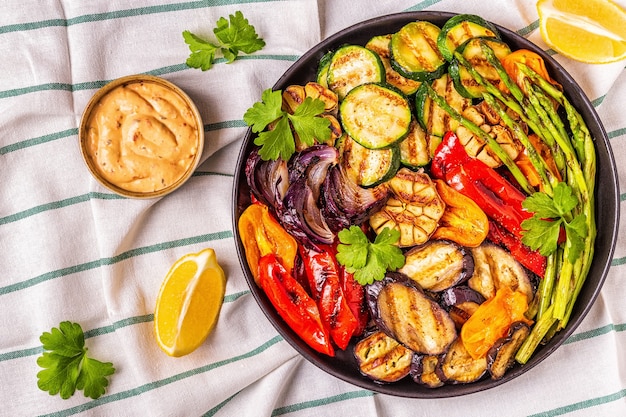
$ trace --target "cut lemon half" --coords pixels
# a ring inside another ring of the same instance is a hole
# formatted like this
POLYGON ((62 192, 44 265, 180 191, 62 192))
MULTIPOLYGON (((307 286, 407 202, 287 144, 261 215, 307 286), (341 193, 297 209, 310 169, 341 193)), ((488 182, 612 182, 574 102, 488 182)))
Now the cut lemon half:
POLYGON ((618 5, 608 0, 538 0, 537 7, 539 16, 541 36, 548 45, 561 54, 578 61, 597 64, 614 62, 626 58, 626 12, 618 5))
POLYGON ((224 297, 226 284, 225 274, 218 263, 213 249, 207 248, 197 253, 185 255, 173 264, 162 283, 157 299, 154 317, 156 338, 160 347, 166 354, 176 357, 185 355, 191 352, 201 345, 214 327, 217 321, 224 297))

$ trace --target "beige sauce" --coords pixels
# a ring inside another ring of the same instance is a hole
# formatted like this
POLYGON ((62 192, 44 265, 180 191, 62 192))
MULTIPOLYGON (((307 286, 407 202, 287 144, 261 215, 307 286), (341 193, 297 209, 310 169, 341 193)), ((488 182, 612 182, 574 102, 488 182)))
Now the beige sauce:
POLYGON ((96 168, 105 180, 125 190, 137 192, 151 192, 166 188, 181 178, 193 163, 198 150, 199 133, 192 109, 177 93, 159 84, 148 81, 141 81, 118 86, 103 96, 94 107, 87 122, 87 135, 86 152, 96 168))

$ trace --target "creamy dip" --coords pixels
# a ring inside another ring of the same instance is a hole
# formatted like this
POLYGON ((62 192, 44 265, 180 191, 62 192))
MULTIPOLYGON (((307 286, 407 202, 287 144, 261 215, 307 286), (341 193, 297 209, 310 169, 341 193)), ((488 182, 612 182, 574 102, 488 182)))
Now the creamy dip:
POLYGON ((85 151, 93 163, 93 168, 107 181, 125 190, 142 193, 161 190, 175 183, 189 170, 195 160, 199 145, 199 128, 190 105, 176 92, 156 82, 142 80, 120 85, 105 94, 94 106, 87 121, 85 151))

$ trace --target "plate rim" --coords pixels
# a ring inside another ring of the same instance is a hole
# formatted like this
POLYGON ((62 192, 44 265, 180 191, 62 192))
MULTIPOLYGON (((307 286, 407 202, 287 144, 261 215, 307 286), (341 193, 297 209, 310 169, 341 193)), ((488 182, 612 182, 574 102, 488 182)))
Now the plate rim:
MULTIPOLYGON (((412 381, 381 384, 361 375, 357 368, 338 362, 337 358, 324 357, 310 348, 289 328, 282 321, 265 296, 255 284, 249 269, 237 227, 240 212, 241 179, 254 135, 249 127, 246 132, 238 155, 234 178, 233 193, 233 231, 238 257, 246 280, 256 302, 272 325, 285 340, 302 356, 318 368, 339 379, 361 388, 388 395, 410 398, 446 398, 462 396, 498 387, 526 373, 547 358, 564 343, 580 324, 594 304, 606 280, 616 246, 619 223, 619 183, 616 164, 610 142, 601 120, 587 96, 569 73, 553 58, 528 39, 492 21, 507 43, 511 40, 538 53, 543 57, 552 77, 574 89, 565 88, 570 99, 579 112, 586 114, 591 120, 584 119, 592 131, 596 150, 603 150, 609 166, 597 166, 596 195, 601 174, 611 179, 613 199, 605 201, 614 208, 608 215, 613 221, 613 227, 603 231, 602 236, 607 235, 603 242, 606 246, 603 259, 598 260, 596 252, 591 268, 601 262, 597 284, 583 307, 578 302, 568 326, 564 329, 546 345, 541 346, 526 365, 516 364, 501 380, 493 381, 487 377, 470 384, 447 385, 434 389, 426 388, 412 381), (604 145, 599 149, 598 143, 604 145)), ((346 38, 370 28, 382 25, 402 25, 414 20, 446 20, 460 13, 440 11, 413 11, 382 15, 356 23, 341 30, 323 40, 308 50, 286 70, 273 86, 272 90, 284 88, 307 61, 321 58, 324 52, 349 42, 346 38)), ((596 199, 596 221, 600 212, 599 199, 596 199)), ((383 34, 371 32, 368 36, 383 34)), ((599 240, 596 236, 596 249, 599 240)))

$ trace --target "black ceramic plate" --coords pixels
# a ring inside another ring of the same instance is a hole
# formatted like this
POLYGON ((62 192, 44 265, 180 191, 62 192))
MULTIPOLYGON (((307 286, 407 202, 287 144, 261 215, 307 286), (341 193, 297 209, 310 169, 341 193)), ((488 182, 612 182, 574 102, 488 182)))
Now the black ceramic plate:
MULTIPOLYGON (((311 362, 328 373, 357 386, 381 393, 404 397, 427 398, 452 397, 480 391, 505 383, 528 371, 543 360, 562 344, 581 322, 598 295, 610 265, 617 235, 619 211, 619 193, 615 163, 606 133, 593 107, 578 85, 563 68, 534 44, 507 29, 497 26, 503 38, 513 50, 524 48, 535 51, 543 57, 551 76, 563 86, 570 100, 583 116, 596 142, 597 160, 596 212, 598 229, 594 259, 586 282, 580 294, 567 328, 559 333, 547 344, 539 348, 525 366, 515 365, 501 380, 495 381, 488 378, 466 385, 448 385, 434 389, 425 388, 407 378, 395 383, 383 385, 374 382, 360 374, 352 354, 352 345, 345 351, 338 351, 334 358, 320 354, 310 348, 283 322, 262 291, 254 282, 246 261, 243 246, 237 232, 237 223, 240 215, 250 202, 249 191, 245 178, 245 161, 253 146, 254 136, 250 130, 246 134, 238 160, 233 196, 233 227, 240 262, 252 293, 266 316, 282 336, 301 354, 311 362)), ((323 41, 305 54, 280 78, 273 88, 282 89, 292 84, 304 84, 315 79, 318 61, 327 52, 345 43, 364 45, 371 37, 395 32, 410 21, 423 20, 429 21, 441 27, 453 14, 441 12, 410 12, 384 16, 365 21, 345 29, 323 41)))

